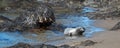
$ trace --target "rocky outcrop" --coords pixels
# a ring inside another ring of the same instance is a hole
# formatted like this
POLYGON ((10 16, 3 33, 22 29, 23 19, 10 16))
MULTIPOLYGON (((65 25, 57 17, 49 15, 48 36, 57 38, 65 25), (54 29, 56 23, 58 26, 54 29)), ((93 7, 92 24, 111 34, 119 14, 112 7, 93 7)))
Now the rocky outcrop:
POLYGON ((118 22, 115 26, 110 29, 112 30, 116 30, 120 29, 120 22, 118 22))
POLYGON ((87 46, 91 46, 96 44, 98 42, 95 42, 91 40, 86 40, 84 41, 80 42, 82 43, 76 42, 80 44, 74 44, 76 45, 72 46, 66 44, 58 46, 51 45, 47 44, 42 44, 32 45, 25 43, 19 43, 12 46, 6 48, 81 48, 82 46, 86 47, 87 46))
POLYGON ((95 44, 98 43, 91 40, 87 40, 80 43, 82 44, 79 45, 86 46, 90 46, 95 44))
POLYGON ((103 10, 100 10, 93 13, 91 13, 88 15, 91 19, 104 19, 108 18, 115 19, 119 19, 120 18, 119 14, 120 16, 120 8, 108 8, 104 9, 103 7, 103 10), (90 14, 94 15, 92 16, 90 16, 90 14))
POLYGON ((98 9, 96 12, 88 14, 88 16, 92 19, 104 19, 109 18, 114 19, 118 18, 119 20, 120 16, 119 17, 120 13, 120 1, 118 0, 87 0, 85 1, 89 3, 85 4, 85 6, 88 6, 98 9))
POLYGON ((39 28, 44 27, 50 26, 53 22, 55 22, 54 12, 53 12, 52 8, 42 4, 41 4, 38 6, 29 8, 24 11, 26 12, 22 12, 19 17, 18 16, 15 20, 16 23, 22 26, 29 26, 30 28, 30 26, 34 28, 36 26, 41 27, 39 28))
POLYGON ((8 19, 8 18, 1 15, 0 16, 0 31, 5 31, 9 29, 9 32, 12 28, 10 30, 9 28, 13 25, 14 25, 14 22, 10 19, 8 19))
POLYGON ((74 46, 65 45, 57 46, 44 44, 36 45, 32 45, 25 43, 18 43, 18 44, 8 47, 5 48, 78 48, 74 46))
MULTIPOLYGON (((20 15, 15 19, 11 21, 11 20, 7 18, 2 16, 1 20, 3 17, 3 19, 9 21, 10 22, 14 22, 12 24, 14 25, 12 25, 7 22, 5 21, 5 23, 0 23, 3 24, 6 26, 7 26, 7 27, 8 29, 5 29, 8 31, 10 30, 7 30, 10 29, 17 30, 15 29, 25 31, 26 30, 40 28, 46 28, 51 25, 53 25, 51 24, 55 22, 54 12, 52 8, 53 7, 51 7, 47 5, 46 4, 31 0, 25 1, 27 0, 15 0, 17 1, 13 1, 9 2, 12 3, 12 4, 7 7, 10 7, 12 9, 6 11, 11 11, 12 13, 12 11, 16 12, 20 12, 18 14, 20 15), (10 27, 11 28, 9 28, 8 27, 7 25, 9 24, 10 27), (11 5, 13 4, 14 6, 11 5), (21 5, 22 4, 24 5, 21 5)), ((3 25, 0 26, 4 27, 0 29, 6 28, 6 27, 1 26, 3 25)))
MULTIPOLYGON (((67 12, 68 13, 73 11, 77 11, 82 10, 80 9, 84 6, 83 5, 82 3, 86 0, 1 0, 0 2, 5 2, 0 4, 3 6, 0 7, 1 11, 0 12, 7 12, 12 13, 10 12, 17 13, 21 13, 19 12, 24 11, 22 10, 28 8, 32 6, 37 6, 39 2, 40 3, 43 3, 47 5, 51 6, 55 9, 58 8, 56 9, 62 8, 62 12, 66 11, 64 12, 66 13, 67 12), (2 5, 5 4, 7 5, 2 5), (22 8, 22 9, 21 10, 21 8, 22 8)), ((54 10, 57 11, 58 11, 58 10, 54 10)), ((59 12, 60 12, 61 11, 59 11, 59 12)))
POLYGON ((6 48, 34 48, 30 45, 25 43, 19 43, 13 46, 9 47, 6 48))
POLYGON ((17 44, 6 48, 63 48, 61 47, 65 48, 67 46, 62 46, 58 47, 53 45, 42 44, 38 45, 32 45, 25 43, 19 43, 17 44))

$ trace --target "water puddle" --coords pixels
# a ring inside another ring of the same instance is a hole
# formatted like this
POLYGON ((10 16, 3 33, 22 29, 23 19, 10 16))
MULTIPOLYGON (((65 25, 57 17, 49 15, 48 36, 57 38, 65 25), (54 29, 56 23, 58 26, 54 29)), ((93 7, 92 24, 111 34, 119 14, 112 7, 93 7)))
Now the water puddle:
MULTIPOLYGON (((47 31, 42 31, 44 32, 35 34, 33 33, 25 33, 27 34, 23 33, 25 34, 18 32, 0 32, 0 47, 12 46, 13 45, 19 42, 29 43, 33 44, 31 43, 43 43, 54 44, 58 44, 63 42, 63 40, 64 40, 68 41, 65 39, 64 33, 63 35, 63 32, 58 31, 46 30, 47 31)), ((92 37, 92 35, 93 33, 103 31, 103 29, 101 28, 96 27, 93 25, 95 20, 91 20, 87 17, 85 17, 77 15, 68 15, 67 17, 63 18, 63 17, 65 16, 61 16, 62 18, 58 19, 56 19, 56 22, 61 24, 66 27, 81 27, 81 26, 86 28, 86 30, 84 34, 85 37, 92 37)), ((90 10, 88 9, 86 9, 89 10, 90 12, 91 8, 90 10)), ((85 8, 84 11, 86 10, 85 8)))
POLYGON ((0 32, 0 47, 4 47, 13 45, 19 42, 36 42, 30 39, 25 38, 18 32, 13 32, 15 33, 9 32, 0 32))

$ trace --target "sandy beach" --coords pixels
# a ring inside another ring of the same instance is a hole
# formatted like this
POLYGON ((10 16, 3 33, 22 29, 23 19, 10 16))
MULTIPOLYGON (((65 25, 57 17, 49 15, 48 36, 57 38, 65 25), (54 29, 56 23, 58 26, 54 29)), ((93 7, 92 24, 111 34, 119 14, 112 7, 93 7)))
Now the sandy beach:
POLYGON ((111 29, 118 21, 119 20, 114 20, 108 19, 106 20, 97 20, 97 22, 95 24, 96 26, 105 28, 106 30, 103 32, 97 33, 91 38, 89 39, 91 40, 99 42, 99 43, 92 46, 86 47, 87 48, 119 48, 120 46, 120 37, 119 39, 120 34, 120 30, 112 31, 108 30, 111 29))
POLYGON ((97 33, 94 34, 92 38, 90 38, 88 39, 94 41, 98 42, 98 43, 92 46, 87 46, 83 48, 119 48, 120 46, 120 37, 119 39, 120 34, 120 30, 112 31, 108 30, 111 29, 118 21, 119 20, 114 20, 108 19, 106 20, 97 20, 95 23, 96 26, 101 27, 107 30, 105 30, 105 31, 97 33))

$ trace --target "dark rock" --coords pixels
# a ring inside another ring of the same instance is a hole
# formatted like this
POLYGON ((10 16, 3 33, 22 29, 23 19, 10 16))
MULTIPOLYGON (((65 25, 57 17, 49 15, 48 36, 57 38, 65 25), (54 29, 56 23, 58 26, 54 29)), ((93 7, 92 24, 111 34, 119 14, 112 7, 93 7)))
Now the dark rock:
POLYGON ((5 17, 2 15, 0 15, 0 20, 3 20, 12 22, 14 21, 10 19, 6 17, 5 17))
POLYGON ((25 43, 19 43, 17 44, 6 48, 77 48, 79 47, 73 46, 65 45, 57 46, 44 44, 32 45, 25 43))
POLYGON ((34 6, 36 7, 33 6, 29 8, 25 9, 25 11, 20 14, 20 16, 15 19, 15 22, 19 25, 30 28, 41 28, 50 26, 53 22, 55 22, 54 12, 53 12, 52 8, 43 4, 39 4, 39 6, 34 6))
POLYGON ((68 45, 62 45, 57 48, 70 48, 70 46, 68 45))
POLYGON ((44 44, 40 44, 42 45, 35 45, 32 47, 37 48, 58 48, 56 46, 44 44))
POLYGON ((81 42, 81 44, 79 45, 86 46, 90 46, 95 44, 98 43, 90 40, 88 40, 81 42))
POLYGON ((43 44, 42 47, 43 48, 58 48, 55 46, 51 45, 47 45, 43 44))
POLYGON ((8 6, 14 9, 21 8, 25 8, 30 6, 34 3, 38 1, 36 0, 7 0, 5 1, 9 3, 7 3, 8 5, 8 6))
MULTIPOLYGON (((9 31, 13 31, 17 30, 22 31, 27 31, 31 29, 40 28, 46 28, 51 25, 53 25, 51 24, 55 22, 55 20, 54 13, 52 8, 49 6, 43 3, 40 3, 35 1, 29 0, 30 1, 22 0, 17 0, 12 4, 17 5, 13 7, 11 5, 10 7, 14 10, 20 12, 19 15, 20 13, 19 18, 18 16, 15 20, 11 20, 3 16, 0 16, 0 19, 4 19, 6 22, 6 20, 12 23, 12 25, 7 22, 4 23, 4 25, 8 28, 5 30, 9 31), (30 7, 25 7, 20 4, 25 2, 25 5, 28 6, 30 7), (9 24, 10 27, 6 26, 9 24), (19 7, 15 7, 18 6, 20 6, 20 9, 19 7), (17 2, 17 4, 13 4, 15 3, 17 2), (32 5, 29 5, 30 4, 32 5), (23 7, 25 8, 22 8, 23 7)), ((0 27, 1 29, 1 25, 0 27)))
POLYGON ((120 22, 118 22, 114 27, 113 26, 111 30, 116 30, 120 29, 120 22))
POLYGON ((6 48, 57 48, 57 46, 49 45, 44 44, 36 45, 32 45, 24 43, 19 43, 17 44, 6 48))
POLYGON ((25 43, 19 43, 13 46, 7 47, 8 48, 35 48, 30 45, 25 43))
POLYGON ((57 48, 78 48, 78 46, 72 46, 66 45, 62 45, 57 48))
POLYGON ((42 43, 41 45, 33 45, 34 48, 42 48, 43 47, 42 43))
POLYGON ((0 29, 1 31, 5 31, 8 30, 9 27, 12 27, 10 26, 14 24, 12 20, 8 18, 1 15, 0 16, 0 29))
POLYGON ((61 24, 56 24, 56 23, 52 25, 49 27, 49 30, 56 31, 64 32, 64 30, 66 27, 65 26, 61 24))
POLYGON ((96 2, 96 3, 90 3, 89 1, 87 1, 88 5, 90 5, 90 7, 94 6, 94 4, 95 4, 95 6, 97 6, 96 9, 99 9, 96 12, 94 12, 94 14, 93 14, 94 16, 92 16, 90 15, 91 17, 90 17, 91 19, 104 19, 104 20, 108 18, 111 18, 111 19, 117 19, 118 18, 118 19, 120 18, 120 8, 119 8, 119 3, 120 1, 117 0, 104 0, 103 2, 102 0, 94 0, 90 2, 96 2), (101 4, 101 3, 103 3, 101 4), (90 4, 89 4, 90 3, 90 4), (107 8, 106 8, 107 7, 107 8))

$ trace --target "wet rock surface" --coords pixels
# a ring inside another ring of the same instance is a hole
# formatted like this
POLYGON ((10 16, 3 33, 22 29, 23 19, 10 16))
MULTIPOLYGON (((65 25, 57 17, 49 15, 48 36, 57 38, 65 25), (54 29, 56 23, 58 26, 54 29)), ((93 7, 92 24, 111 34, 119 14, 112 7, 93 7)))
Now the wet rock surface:
POLYGON ((85 7, 86 5, 97 9, 97 11, 93 13, 88 14, 88 16, 92 19, 102 19, 106 20, 108 18, 115 19, 119 19, 120 18, 119 14, 120 15, 119 11, 120 13, 120 4, 119 6, 120 2, 119 0, 103 0, 105 1, 99 0, 95 0, 93 1, 86 1, 85 3, 85 7))
POLYGON ((9 30, 10 32, 9 28, 14 25, 12 20, 5 17, 1 15, 0 16, 0 30, 3 31, 9 30))
POLYGON ((8 48, 77 48, 72 46, 66 45, 57 46, 51 45, 42 44, 38 45, 32 45, 24 43, 19 43, 13 46, 7 47, 8 48))
POLYGON ((120 22, 119 22, 114 26, 112 26, 114 27, 110 29, 112 30, 116 30, 120 29, 120 22))
POLYGON ((36 24, 36 28, 38 25, 38 28, 41 27, 39 28, 44 27, 50 26, 54 21, 55 23, 55 19, 54 14, 51 8, 43 5, 40 6, 33 8, 35 7, 33 7, 26 10, 26 12, 23 12, 20 16, 15 19, 15 22, 17 22, 17 24, 23 24, 22 26, 25 26, 23 25, 27 26, 31 27, 30 26, 34 28, 36 24), (24 23, 22 23, 22 22, 23 22, 24 23))
POLYGON ((98 42, 95 42, 91 40, 87 40, 80 43, 82 44, 79 45, 86 46, 91 46, 97 43, 98 42))
MULTIPOLYGON (((110 8, 108 9, 106 10, 108 11, 98 11, 94 13, 90 13, 94 16, 90 16, 91 19, 102 19, 106 20, 107 18, 111 18, 112 20, 115 19, 119 19, 120 18, 119 14, 120 16, 119 11, 120 13, 120 9, 116 8, 110 8)), ((90 15, 89 13, 88 17, 90 15)))
POLYGON ((66 45, 62 45, 57 48, 79 48, 76 46, 72 46, 66 45))
MULTIPOLYGON (((41 3, 34 1, 30 0, 32 1, 28 1, 22 0, 24 1, 18 0, 16 1, 11 2, 14 3, 18 3, 13 5, 15 6, 10 6, 11 10, 8 11, 11 11, 12 10, 16 12, 21 12, 17 14, 19 14, 19 17, 15 18, 17 19, 11 20, 15 23, 11 23, 15 25, 10 25, 9 23, 10 26, 10 31, 12 27, 13 31, 15 30, 19 30, 23 31, 35 28, 45 28, 51 25, 53 25, 51 24, 55 22, 55 20, 54 13, 52 8, 51 7, 44 4, 45 3, 41 3), (25 7, 19 4, 23 3, 22 2, 24 3, 25 7), (26 3, 23 2, 27 2, 28 2, 28 4, 26 3), (19 6, 21 7, 16 7, 19 6), (30 4, 32 5, 29 5, 30 4), (29 7, 26 7, 27 6, 29 7), (25 8, 22 8, 23 7, 25 8)), ((12 21, 6 17, 3 17, 0 19, 4 18, 3 19, 8 21, 10 22, 12 21)), ((7 25, 8 23, 5 23, 6 27, 7 25)), ((4 28, 5 28, 5 27, 1 26, 4 28)), ((9 29, 8 30, 9 32, 9 29)))
MULTIPOLYGON (((92 40, 88 40, 84 41, 79 44, 73 45, 75 46, 65 45, 67 44, 63 45, 57 46, 45 44, 42 44, 32 45, 25 43, 19 43, 15 45, 8 47, 6 48, 78 48, 82 46, 91 46, 97 43, 98 42, 90 41, 92 40)), ((79 43, 79 42, 78 41, 78 43, 79 43)))
POLYGON ((19 43, 13 46, 9 47, 6 48, 33 48, 31 45, 23 43, 19 43))
POLYGON ((40 3, 44 3, 45 5, 52 6, 53 9, 54 7, 55 11, 56 12, 59 14, 60 13, 65 13, 76 12, 80 12, 83 6, 84 6, 83 3, 85 0, 79 0, 81 1, 77 0, 37 0, 39 1, 35 0, 14 0, 16 1, 10 0, 11 1, 7 0, 1 0, 0 2, 4 2, 0 4, 3 6, 0 7, 1 11, 0 12, 14 13, 18 14, 22 11, 25 11, 23 10, 27 8, 25 7, 30 8, 32 6, 36 6, 40 3), (4 6, 4 4, 5 4, 5 5, 4 6))

